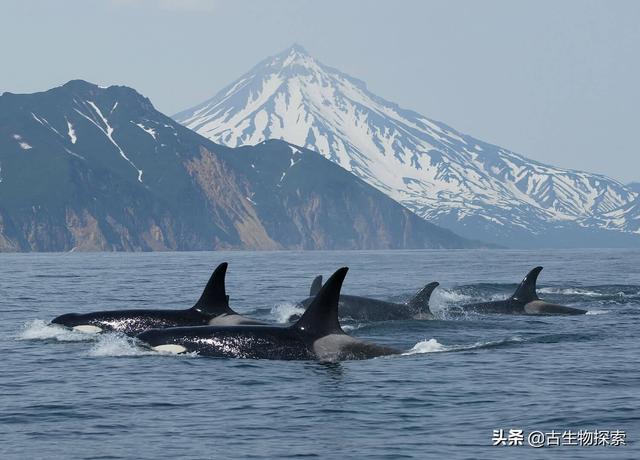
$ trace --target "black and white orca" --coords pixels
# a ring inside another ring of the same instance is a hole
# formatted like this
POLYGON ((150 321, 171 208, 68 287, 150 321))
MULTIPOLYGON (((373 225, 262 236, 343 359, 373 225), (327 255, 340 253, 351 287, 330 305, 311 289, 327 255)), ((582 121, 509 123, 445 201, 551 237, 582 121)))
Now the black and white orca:
MULTIPOLYGON (((357 321, 382 321, 412 319, 435 319, 429 307, 429 301, 432 293, 439 283, 433 282, 428 284, 405 303, 390 302, 372 298, 344 294, 340 294, 339 305, 339 317, 343 319, 349 319, 357 321)), ((315 296, 322 286, 322 274, 313 279, 310 291, 310 296, 302 301, 299 305, 306 308, 313 300, 315 296)), ((292 322, 298 319, 300 315, 292 315, 287 322, 292 322)))
POLYGON ((194 306, 185 310, 139 309, 89 312, 82 314, 70 313, 59 316, 52 320, 52 324, 58 324, 84 333, 97 333, 105 331, 120 332, 129 335, 136 335, 150 328, 163 328, 214 324, 227 325, 250 324, 265 324, 242 316, 231 309, 229 305, 229 298, 226 294, 225 279, 228 263, 222 263, 213 272, 201 296, 194 306))
POLYGON ((140 334, 136 337, 147 346, 157 351, 179 354, 195 352, 200 355, 214 357, 283 360, 310 360, 333 361, 352 359, 366 359, 381 356, 399 354, 399 350, 362 341, 348 335, 342 330, 338 318, 338 303, 342 284, 349 268, 344 267, 335 272, 317 294, 305 312, 295 324, 288 326, 260 325, 180 327, 165 329, 151 329, 140 334))
POLYGON ((531 270, 525 277, 512 296, 506 300, 482 302, 462 305, 456 308, 465 312, 484 313, 510 314, 531 315, 579 315, 588 313, 584 310, 545 302, 538 297, 536 290, 536 282, 539 274, 544 267, 538 266, 531 270))

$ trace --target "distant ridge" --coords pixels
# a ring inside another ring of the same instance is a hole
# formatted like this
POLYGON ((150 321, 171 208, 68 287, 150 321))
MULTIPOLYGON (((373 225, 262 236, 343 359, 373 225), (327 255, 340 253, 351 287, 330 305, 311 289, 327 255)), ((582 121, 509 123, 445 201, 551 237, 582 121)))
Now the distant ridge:
POLYGON ((21 95, 6 93, 0 97, 0 251, 126 250, 131 251, 237 249, 351 249, 476 247, 480 245, 427 222, 319 154, 277 140, 250 147, 231 149, 217 145, 155 110, 151 102, 131 88, 120 86, 102 88, 79 79, 45 92, 21 95))

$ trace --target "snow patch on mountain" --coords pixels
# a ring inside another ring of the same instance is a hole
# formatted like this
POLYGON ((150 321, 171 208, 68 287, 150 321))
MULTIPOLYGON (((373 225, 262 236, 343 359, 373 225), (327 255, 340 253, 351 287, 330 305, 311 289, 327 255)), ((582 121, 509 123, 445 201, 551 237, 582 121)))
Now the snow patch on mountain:
POLYGON ((141 123, 136 123, 132 121, 131 123, 132 123, 137 126, 148 134, 155 140, 157 140, 157 135, 156 131, 152 128, 147 127, 141 123))
POLYGON ((69 121, 65 116, 66 123, 67 121, 68 133, 69 139, 71 140, 72 144, 75 144, 77 141, 77 139, 73 125, 72 125, 69 121))
POLYGON ((138 173, 138 181, 142 183, 142 179, 143 171, 137 167, 113 138, 114 128, 110 125, 108 121, 96 104, 92 101, 86 101, 87 103, 99 117, 104 127, 99 124, 90 117, 79 110, 75 109, 77 113, 81 115, 94 124, 97 128, 101 130, 109 140, 116 148, 120 154, 120 156, 128 162, 138 173))
POLYGON ((28 143, 23 140, 22 136, 18 134, 14 134, 13 136, 14 140, 16 140, 19 146, 22 150, 27 150, 32 149, 32 146, 28 143))

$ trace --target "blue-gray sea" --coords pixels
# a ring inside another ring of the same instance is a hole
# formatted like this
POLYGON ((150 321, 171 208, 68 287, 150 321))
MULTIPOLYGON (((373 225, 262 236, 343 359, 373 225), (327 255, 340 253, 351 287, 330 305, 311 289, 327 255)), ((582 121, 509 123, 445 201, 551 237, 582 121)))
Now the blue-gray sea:
POLYGON ((640 459, 640 250, 513 251, 509 250, 407 251, 1 254, 0 259, 0 459, 121 459, 320 458, 415 459, 590 458, 640 459), (131 339, 112 334, 93 336, 49 326, 48 321, 61 313, 124 308, 188 308, 195 302, 215 265, 228 260, 227 289, 233 308, 249 316, 277 322, 295 310, 295 302, 305 297, 315 274, 329 275, 343 264, 351 267, 342 292, 402 301, 433 279, 441 283, 430 302, 439 320, 344 324, 350 334, 410 351, 407 355, 336 363, 264 361, 163 355, 140 350, 131 339), (458 303, 508 297, 528 270, 537 264, 545 267, 539 278, 539 294, 544 299, 589 310, 589 315, 574 317, 535 317, 502 315, 454 317, 447 312, 458 303), (528 432, 600 431, 601 439, 612 438, 606 431, 625 431, 627 446, 563 446, 538 449, 526 447, 528 432), (524 430, 524 446, 492 446, 495 430, 524 430))

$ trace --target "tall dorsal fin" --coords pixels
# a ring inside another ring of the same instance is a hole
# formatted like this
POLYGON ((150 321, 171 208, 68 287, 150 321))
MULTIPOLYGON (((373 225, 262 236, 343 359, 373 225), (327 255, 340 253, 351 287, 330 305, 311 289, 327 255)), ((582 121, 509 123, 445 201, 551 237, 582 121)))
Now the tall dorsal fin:
POLYGON ((438 282, 433 282, 426 285, 409 300, 406 304, 414 311, 420 313, 428 314, 432 314, 429 307, 429 301, 432 293, 439 284, 438 282))
POLYGON ((338 319, 338 306, 341 287, 348 270, 347 266, 339 269, 330 277, 317 294, 312 302, 300 319, 291 327, 297 329, 315 337, 322 337, 331 334, 344 334, 338 319))
POLYGON ((524 278, 521 283, 512 296, 511 299, 526 302, 539 299, 536 292, 536 284, 539 273, 542 271, 543 267, 539 266, 531 270, 524 278))
POLYGON ((228 264, 224 262, 217 267, 212 274, 201 296, 194 306, 193 309, 201 313, 214 317, 223 314, 232 314, 234 313, 229 306, 229 298, 226 294, 225 283, 226 272, 228 264))
POLYGON ((323 278, 322 275, 318 275, 313 281, 310 290, 309 296, 315 296, 320 290, 322 286, 322 282, 323 278))

